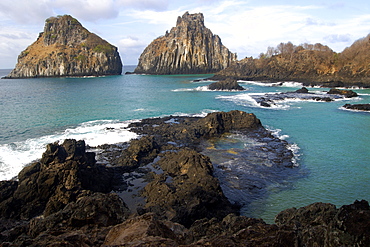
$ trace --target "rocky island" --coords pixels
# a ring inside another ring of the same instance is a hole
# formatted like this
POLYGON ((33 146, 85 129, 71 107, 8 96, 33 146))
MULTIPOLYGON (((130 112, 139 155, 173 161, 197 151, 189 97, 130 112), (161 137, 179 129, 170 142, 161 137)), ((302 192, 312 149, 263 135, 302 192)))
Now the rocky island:
POLYGON ((202 13, 194 14, 189 14, 187 11, 182 17, 178 17, 176 27, 173 27, 170 32, 167 31, 165 35, 158 38, 148 45, 140 56, 138 65, 134 72, 137 74, 156 74, 160 75, 167 74, 196 74, 215 73, 229 66, 232 62, 236 61, 236 54, 232 53, 223 45, 219 36, 213 34, 204 24, 204 17, 202 13))
POLYGON ((49 144, 41 159, 24 168, 18 175, 18 180, 0 181, 0 238, 1 246, 370 246, 370 209, 367 201, 357 201, 350 205, 339 208, 327 203, 316 203, 305 207, 287 209, 276 216, 276 224, 267 224, 262 220, 239 215, 239 206, 230 203, 225 196, 214 173, 214 168, 209 158, 201 153, 203 142, 235 131, 256 138, 269 140, 270 149, 275 152, 274 165, 282 169, 294 169, 291 163, 292 153, 286 149, 287 142, 272 136, 254 115, 240 111, 210 113, 205 118, 172 116, 161 118, 146 119, 130 124, 129 128, 141 136, 141 138, 117 145, 104 145, 98 148, 103 150, 99 155, 89 150, 84 141, 66 140, 62 143, 49 144), (145 181, 138 196, 146 199, 134 209, 128 206, 132 198, 120 192, 133 189, 137 186, 135 180, 145 181), (109 164, 104 164, 99 161, 103 156, 109 164), (131 172, 132 180, 126 179, 131 172))
POLYGON ((18 61, 16 66, 6 78, 8 79, 15 78, 55 77, 78 76, 91 76, 120 75, 122 72, 122 62, 116 47, 112 45, 95 34, 90 32, 80 24, 78 20, 68 15, 51 17, 46 20, 44 30, 39 36, 36 41, 24 50, 18 57, 18 61))
POLYGON ((231 78, 241 80, 268 81, 268 82, 293 81, 301 82, 306 86, 341 87, 370 87, 370 53, 370 34, 368 36, 357 41, 340 53, 335 52, 327 46, 320 44, 304 44, 297 46, 292 44, 291 42, 279 44, 276 48, 269 47, 266 53, 261 53, 259 58, 248 57, 230 65, 229 67, 217 73, 212 79, 219 80, 227 78, 231 78))

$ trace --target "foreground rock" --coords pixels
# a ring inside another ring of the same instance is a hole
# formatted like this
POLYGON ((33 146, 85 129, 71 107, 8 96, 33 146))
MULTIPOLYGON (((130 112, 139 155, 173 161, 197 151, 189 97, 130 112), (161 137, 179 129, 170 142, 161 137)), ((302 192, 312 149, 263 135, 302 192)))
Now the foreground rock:
POLYGON ((230 91, 244 91, 245 89, 241 86, 240 86, 236 80, 228 79, 225 80, 216 82, 215 82, 209 85, 208 88, 209 90, 213 90, 230 91))
POLYGON ((49 144, 40 161, 32 164, 21 171, 18 176, 18 181, 0 181, 0 220, 4 228, 0 236, 1 242, 12 242, 16 245, 48 246, 60 242, 70 242, 83 245, 100 245, 109 227, 122 222, 128 217, 129 211, 122 199, 115 194, 107 193, 115 188, 115 183, 119 183, 119 177, 115 177, 116 173, 115 168, 108 168, 95 163, 94 153, 87 152, 84 141, 65 140, 63 144, 49 144))
POLYGON ((108 166, 100 164, 95 159, 94 153, 87 152, 84 141, 67 140, 60 144, 50 144, 40 160, 23 169, 18 176, 19 181, 0 181, 0 238, 1 246, 305 246, 309 245, 326 246, 369 246, 370 210, 367 201, 356 202, 352 205, 337 209, 331 204, 314 204, 304 208, 287 210, 279 214, 276 219, 276 224, 269 225, 261 220, 238 215, 238 207, 228 201, 220 187, 219 182, 214 176, 214 168, 208 157, 198 152, 202 149, 201 143, 209 138, 218 138, 227 132, 252 133, 275 142, 274 147, 287 157, 292 157, 284 147, 284 142, 280 143, 265 131, 260 122, 254 115, 239 111, 212 113, 204 118, 190 117, 172 117, 147 119, 131 124, 130 129, 143 136, 139 139, 119 146, 109 145, 104 146, 107 157, 112 153, 108 166), (130 213, 125 202, 133 199, 126 195, 119 197, 114 191, 120 192, 128 181, 124 180, 131 171, 134 179, 142 180, 138 173, 146 173, 145 182, 140 195, 145 197, 146 202, 130 213))
POLYGON ((47 19, 45 24, 44 31, 39 35, 38 39, 19 55, 17 65, 6 78, 23 78, 48 77, 85 76, 121 75, 122 71, 122 63, 117 48, 86 29, 74 18, 68 15, 53 17, 47 19))
POLYGON ((230 78, 241 80, 266 81, 272 82, 287 81, 291 81, 302 82, 306 86, 341 87, 370 87, 370 70, 368 66, 370 59, 369 60, 370 34, 368 36, 355 42, 341 53, 337 53, 328 47, 318 43, 313 45, 309 44, 304 44, 296 46, 289 42, 280 44, 275 48, 269 47, 266 54, 261 53, 260 58, 246 58, 232 64, 227 68, 217 73, 213 78, 215 80, 230 78))
POLYGON ((350 110, 366 111, 370 111, 370 104, 345 104, 343 107, 350 110))
POLYGON ((236 54, 232 53, 223 45, 219 36, 213 34, 204 24, 204 18, 203 14, 189 14, 187 11, 182 17, 178 17, 176 27, 173 28, 163 36, 156 39, 145 48, 139 59, 139 64, 133 73, 142 74, 186 74, 209 73, 217 72, 229 66, 232 62, 236 61, 236 54))

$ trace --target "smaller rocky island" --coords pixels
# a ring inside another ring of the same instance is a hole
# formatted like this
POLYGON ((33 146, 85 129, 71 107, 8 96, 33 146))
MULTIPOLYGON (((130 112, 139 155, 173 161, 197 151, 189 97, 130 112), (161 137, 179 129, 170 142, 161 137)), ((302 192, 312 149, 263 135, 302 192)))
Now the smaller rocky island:
POLYGON ((39 36, 36 41, 24 50, 18 57, 17 65, 5 79, 20 78, 51 77, 63 77, 72 76, 76 77, 91 76, 120 75, 122 72, 122 62, 116 47, 112 45, 95 34, 90 32, 80 24, 78 20, 68 15, 51 17, 46 20, 44 30, 39 36))
POLYGON ((176 27, 173 27, 170 32, 167 31, 165 35, 158 38, 153 41, 148 45, 140 56, 138 65, 134 72, 137 74, 155 74, 159 75, 168 74, 205 74, 217 72, 227 67, 236 60, 236 54, 231 52, 223 45, 219 36, 213 34, 210 29, 206 28, 204 24, 204 17, 202 13, 194 14, 189 14, 187 11, 182 17, 178 17, 176 27))
POLYGON ((241 86, 240 86, 236 80, 231 79, 228 79, 224 80, 212 83, 213 84, 208 85, 208 89, 211 90, 229 91, 243 91, 246 89, 241 86))

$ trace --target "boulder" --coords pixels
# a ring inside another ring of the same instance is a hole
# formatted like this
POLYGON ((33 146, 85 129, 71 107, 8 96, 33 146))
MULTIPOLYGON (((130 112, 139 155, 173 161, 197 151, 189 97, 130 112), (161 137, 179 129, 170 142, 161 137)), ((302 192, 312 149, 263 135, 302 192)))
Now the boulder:
POLYGON ((155 214, 150 213, 130 219, 126 220, 125 222, 115 226, 110 230, 105 239, 103 246, 177 246, 176 237, 175 233, 162 221, 156 220, 155 214))

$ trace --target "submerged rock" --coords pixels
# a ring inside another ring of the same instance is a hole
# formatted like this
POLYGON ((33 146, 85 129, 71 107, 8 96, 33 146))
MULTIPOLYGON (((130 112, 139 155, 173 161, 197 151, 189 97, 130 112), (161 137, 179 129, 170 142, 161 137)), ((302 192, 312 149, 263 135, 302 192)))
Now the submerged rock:
POLYGON ((76 19, 68 15, 51 17, 46 20, 44 30, 39 36, 36 41, 24 50, 18 57, 18 61, 16 66, 6 78, 8 79, 15 78, 54 77, 77 76, 91 76, 120 75, 122 72, 122 63, 117 48, 101 38, 85 29, 76 19))
POLYGON ((204 18, 203 14, 189 14, 187 11, 182 17, 178 17, 176 27, 172 28, 170 32, 166 32, 166 34, 156 39, 145 48, 139 59, 139 64, 133 73, 142 74, 186 74, 209 73, 217 72, 229 66, 232 62, 236 61, 236 54, 232 53, 223 45, 219 36, 213 34, 204 24, 204 18))

